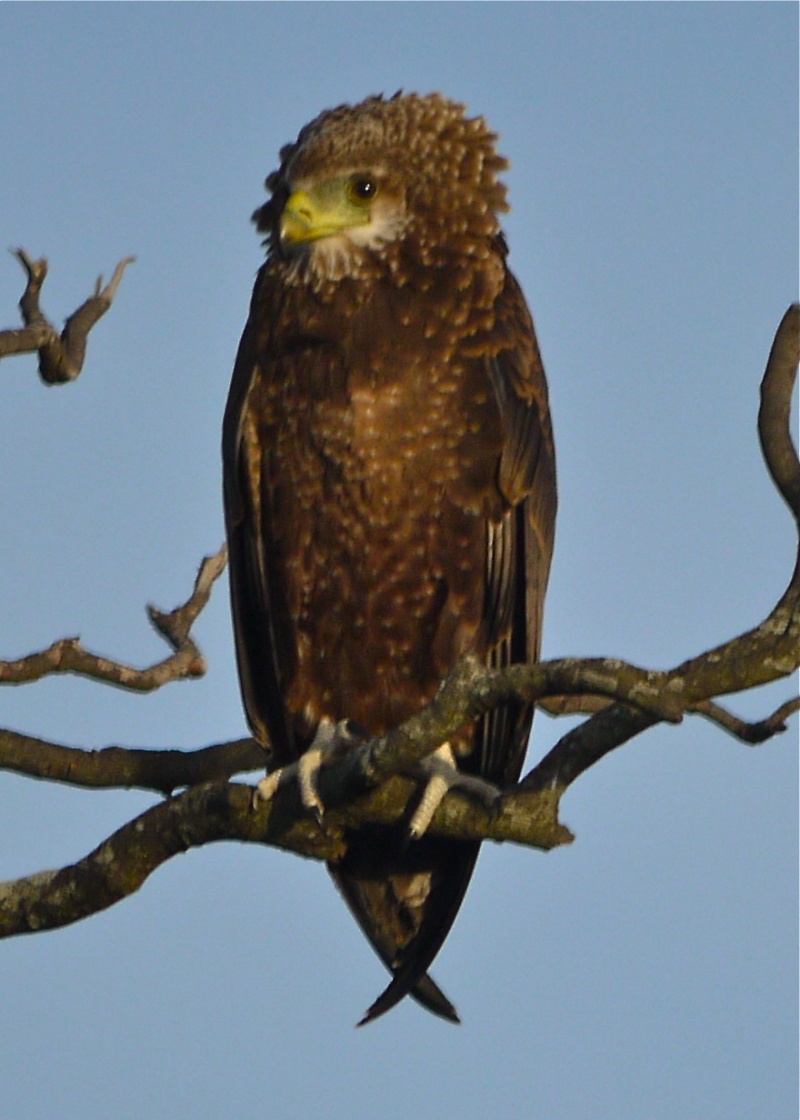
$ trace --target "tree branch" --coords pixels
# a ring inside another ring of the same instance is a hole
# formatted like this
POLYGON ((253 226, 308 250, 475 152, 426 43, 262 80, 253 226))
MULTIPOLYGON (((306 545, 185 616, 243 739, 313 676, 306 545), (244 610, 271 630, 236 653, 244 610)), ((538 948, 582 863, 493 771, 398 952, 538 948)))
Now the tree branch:
POLYGON ((741 741, 750 745, 760 745, 776 735, 787 730, 786 720, 795 712, 800 711, 800 697, 786 702, 768 717, 759 721, 747 722, 734 715, 721 706, 709 700, 693 706, 693 712, 703 715, 718 726, 727 731, 741 741))
MULTIPOLYGON (((687 711, 703 714, 747 742, 760 741, 782 729, 786 717, 800 706, 800 700, 791 700, 762 722, 747 726, 713 702, 714 698, 787 677, 800 665, 800 556, 790 583, 771 613, 759 626, 666 672, 647 671, 614 659, 565 659, 489 672, 467 658, 455 668, 427 708, 387 735, 330 761, 319 774, 320 795, 327 808, 324 830, 305 816, 294 780, 283 781, 272 801, 253 809, 251 787, 219 781, 193 787, 128 823, 82 861, 59 871, 42 873, 0 887, 0 935, 54 927, 82 918, 135 891, 154 869, 177 852, 223 838, 270 844, 317 859, 339 860, 346 850, 348 830, 371 824, 393 825, 402 819, 418 785, 408 775, 423 758, 468 721, 513 696, 535 702, 572 696, 579 703, 611 702, 563 737, 504 800, 497 814, 455 792, 447 796, 433 818, 430 832, 462 839, 509 840, 546 849, 572 840, 571 833, 558 822, 558 802, 567 786, 610 751, 660 720, 678 722, 687 711)), ((800 352, 800 307, 786 313, 778 330, 762 384, 759 437, 770 474, 800 527, 800 467, 789 427, 790 403, 800 352)), ((240 748, 247 766, 255 758, 250 740, 208 748, 201 766, 217 766, 222 758, 232 761, 240 748)), ((66 749, 47 743, 55 777, 73 781, 66 749)), ((176 759, 169 782, 158 785, 148 779, 149 788, 175 788, 188 773, 176 759)), ((0 740, 0 766, 13 751, 23 755, 27 743, 0 740)), ((108 784, 109 771, 128 763, 107 754, 105 781, 81 784, 108 784)), ((149 765, 138 755, 157 752, 126 752, 141 776, 149 765)))
POLYGON ((40 377, 46 384, 59 384, 75 380, 81 372, 85 359, 88 335, 93 326, 110 308, 125 269, 136 258, 128 256, 118 263, 109 283, 103 288, 103 276, 98 278, 93 294, 67 319, 63 331, 59 334, 40 309, 40 294, 49 267, 45 257, 34 262, 23 249, 11 250, 20 262, 27 275, 26 288, 19 302, 24 328, 0 330, 0 359, 13 355, 38 351, 40 377))
POLYGON ((0 684, 19 684, 37 681, 48 675, 60 673, 71 673, 137 692, 153 691, 172 681, 200 677, 207 671, 205 659, 189 633, 196 618, 208 601, 213 583, 224 570, 227 559, 227 548, 224 544, 217 553, 203 559, 191 595, 187 601, 167 614, 150 605, 146 608, 150 621, 158 633, 175 650, 171 656, 144 669, 137 669, 85 650, 77 637, 59 639, 46 649, 14 661, 0 661, 0 684))
POLYGON ((780 323, 771 349, 761 387, 761 402, 758 420, 759 439, 768 470, 777 489, 791 510, 800 534, 800 463, 792 440, 790 419, 792 394, 797 374, 797 367, 800 360, 800 304, 796 303, 788 308, 780 323))
MULTIPOLYGON (((346 853, 346 829, 370 823, 395 824, 415 786, 410 780, 395 778, 367 799, 327 812, 324 830, 302 813, 296 788, 283 786, 272 801, 252 810, 252 787, 231 783, 212 783, 193 787, 180 796, 158 804, 118 830, 90 854, 73 865, 0 884, 0 937, 58 928, 94 914, 135 892, 153 871, 172 856, 214 841, 229 840, 272 845, 313 859, 338 860, 346 853)), ((452 796, 437 814, 438 831, 461 839, 479 832, 489 838, 529 843, 545 849, 571 841, 572 835, 556 821, 556 798, 545 795, 536 799, 512 794, 498 819, 491 819, 485 808, 452 796)))
POLYGON ((207 746, 196 750, 131 748, 114 745, 95 750, 87 750, 50 742, 5 729, 0 729, 0 769, 33 778, 60 782, 83 788, 102 789, 134 788, 169 795, 177 789, 217 780, 226 780, 239 774, 265 768, 265 752, 256 741, 249 737, 207 746))

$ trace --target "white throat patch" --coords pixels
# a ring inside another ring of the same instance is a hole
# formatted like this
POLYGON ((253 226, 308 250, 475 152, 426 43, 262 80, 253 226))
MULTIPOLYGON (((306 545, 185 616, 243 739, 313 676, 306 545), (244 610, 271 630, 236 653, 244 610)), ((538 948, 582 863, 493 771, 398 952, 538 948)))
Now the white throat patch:
POLYGON ((378 251, 381 246, 398 238, 403 233, 406 223, 405 219, 400 213, 382 213, 378 211, 370 222, 353 226, 339 233, 295 246, 286 257, 289 268, 289 280, 306 282, 310 279, 319 283, 341 280, 345 278, 361 278, 373 273, 372 254, 378 251))

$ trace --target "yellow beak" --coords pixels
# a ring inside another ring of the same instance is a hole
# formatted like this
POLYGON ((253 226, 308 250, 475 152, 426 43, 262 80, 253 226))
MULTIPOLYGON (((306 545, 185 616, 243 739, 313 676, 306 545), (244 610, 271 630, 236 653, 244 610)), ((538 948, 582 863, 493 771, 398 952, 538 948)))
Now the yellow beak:
POLYGON ((282 242, 292 245, 316 239, 326 234, 322 230, 324 223, 322 216, 315 208, 312 198, 307 192, 299 190, 291 194, 280 217, 280 234, 282 242))
POLYGON ((346 199, 341 180, 333 180, 312 193, 304 190, 295 190, 288 199, 280 217, 280 238, 285 245, 294 245, 336 235, 349 228, 369 221, 369 208, 354 206, 346 199))

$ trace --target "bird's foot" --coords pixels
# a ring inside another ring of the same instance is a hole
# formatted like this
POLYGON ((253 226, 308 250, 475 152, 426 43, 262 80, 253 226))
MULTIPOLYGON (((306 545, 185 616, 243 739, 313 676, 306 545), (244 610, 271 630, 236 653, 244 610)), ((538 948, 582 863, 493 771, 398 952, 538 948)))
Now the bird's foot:
POLYGON ((496 812, 502 799, 502 793, 497 787, 482 778, 459 771, 452 748, 447 741, 423 761, 420 770, 427 781, 421 798, 408 826, 408 836, 411 841, 423 836, 441 802, 450 790, 459 789, 483 802, 491 811, 496 812))
POLYGON ((288 768, 281 768, 269 773, 257 783, 252 796, 252 810, 257 810, 261 804, 272 800, 280 784, 282 778, 286 771, 288 768))
POLYGON ((288 781, 297 780, 301 801, 306 811, 313 816, 321 827, 325 809, 317 788, 318 774, 325 761, 343 747, 351 745, 359 739, 348 720, 334 724, 330 719, 322 719, 310 746, 296 762, 272 772, 259 781, 253 794, 253 809, 257 808, 262 802, 271 800, 280 785, 288 781))

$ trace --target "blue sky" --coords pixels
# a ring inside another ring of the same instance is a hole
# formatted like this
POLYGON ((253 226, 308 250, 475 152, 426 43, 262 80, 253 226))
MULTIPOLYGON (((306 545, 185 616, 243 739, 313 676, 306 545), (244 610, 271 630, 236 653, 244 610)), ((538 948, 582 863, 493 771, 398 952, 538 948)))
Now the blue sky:
MULTIPOLYGON (((14 657, 76 632, 90 648, 142 665, 163 655, 141 609, 148 600, 169 608, 187 594, 198 560, 222 541, 219 430, 227 383, 261 251, 249 219, 280 147, 324 107, 379 91, 438 89, 488 117, 511 161, 510 259, 532 307, 550 381, 562 501, 545 634, 545 655, 610 654, 665 668, 759 622, 783 589, 793 564, 793 529, 763 470, 755 434, 758 384, 776 324, 797 291, 797 6, 783 3, 252 4, 5 4, 0 7, 0 243, 50 257, 44 308, 58 322, 123 255, 136 254, 112 310, 93 333, 86 370, 76 385, 45 390, 30 358, 4 363, 0 420, 5 474, 0 493, 0 657, 14 657)), ((131 900, 60 933, 13 940, 0 949, 0 1076, 4 1116, 20 1118, 307 1116, 601 1120, 742 1120, 796 1116, 797 730, 752 751, 695 719, 679 727, 652 731, 584 776, 564 799, 562 815, 578 840, 553 854, 487 846, 458 922, 433 971, 465 1020, 453 1029, 408 1004, 364 1032, 352 1026, 383 985, 384 973, 319 867, 269 850, 221 844, 170 862, 131 900)), ((244 733, 223 585, 195 629, 210 666, 208 677, 141 698, 73 679, 3 690, 0 724, 76 745, 198 746, 244 733)), ((0 776, 0 877, 11 877, 74 860, 153 800, 144 794, 84 792, 0 776)), ((22 276, 12 257, 0 258, 2 321, 14 325, 22 276)), ((788 683, 730 701, 738 713, 760 718, 790 695, 788 683)), ((545 752, 565 726, 539 717, 529 757, 545 752)))

